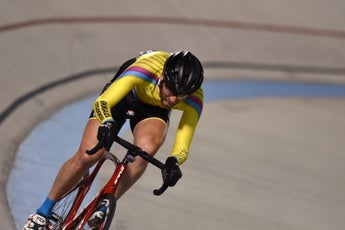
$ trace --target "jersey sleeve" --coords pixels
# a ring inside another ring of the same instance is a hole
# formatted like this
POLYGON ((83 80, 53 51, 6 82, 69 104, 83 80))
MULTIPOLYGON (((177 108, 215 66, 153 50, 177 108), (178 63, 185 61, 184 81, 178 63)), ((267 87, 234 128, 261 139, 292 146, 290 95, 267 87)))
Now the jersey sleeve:
POLYGON ((189 96, 185 99, 181 108, 183 111, 183 113, 179 123, 175 138, 174 145, 170 154, 171 156, 175 156, 178 160, 178 163, 181 164, 185 162, 189 155, 189 151, 190 147, 197 125, 202 112, 203 106, 203 92, 201 88, 197 92, 189 96))
POLYGON ((133 88, 142 81, 142 80, 134 76, 128 75, 129 76, 122 77, 114 81, 105 92, 102 93, 95 101, 93 105, 93 107, 95 114, 96 118, 102 123, 103 123, 108 120, 112 119, 111 110, 111 108, 115 105, 129 93, 132 88, 133 88))

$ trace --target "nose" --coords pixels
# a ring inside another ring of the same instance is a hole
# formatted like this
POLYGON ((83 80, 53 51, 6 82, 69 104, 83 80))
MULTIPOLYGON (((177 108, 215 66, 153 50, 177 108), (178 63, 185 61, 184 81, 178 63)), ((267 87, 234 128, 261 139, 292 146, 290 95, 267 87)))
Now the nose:
POLYGON ((178 101, 178 97, 173 95, 169 96, 167 98, 170 104, 171 103, 172 105, 172 103, 176 103, 178 101))

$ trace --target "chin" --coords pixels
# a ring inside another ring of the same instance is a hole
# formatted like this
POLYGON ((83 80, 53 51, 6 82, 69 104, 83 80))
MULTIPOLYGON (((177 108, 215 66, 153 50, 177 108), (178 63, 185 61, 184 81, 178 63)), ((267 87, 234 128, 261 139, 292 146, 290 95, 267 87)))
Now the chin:
POLYGON ((162 103, 161 102, 162 107, 167 108, 165 109, 170 109, 174 106, 172 105, 170 105, 162 103))
POLYGON ((174 106, 163 105, 162 106, 167 109, 170 109, 174 106))

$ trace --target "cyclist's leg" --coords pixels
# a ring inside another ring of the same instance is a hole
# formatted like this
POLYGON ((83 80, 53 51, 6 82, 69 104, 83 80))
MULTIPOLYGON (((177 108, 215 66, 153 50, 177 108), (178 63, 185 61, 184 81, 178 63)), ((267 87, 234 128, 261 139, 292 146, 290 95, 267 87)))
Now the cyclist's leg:
POLYGON ((94 163, 95 163, 102 154, 102 150, 98 152, 92 156, 88 156, 85 152, 86 149, 90 149, 97 144, 97 134, 99 123, 96 119, 90 119, 87 123, 81 143, 79 149, 76 154, 64 163, 56 177, 48 196, 41 206, 36 212, 37 213, 29 217, 28 221, 23 229, 35 229, 29 227, 31 226, 38 225, 43 226, 49 223, 45 220, 50 217, 52 209, 57 201, 66 193, 73 188, 82 177, 88 168, 94 163), (36 221, 41 219, 45 221, 36 221))
MULTIPOLYGON (((131 127, 133 134, 134 140, 134 144, 136 145, 151 155, 155 154, 164 142, 167 132, 170 114, 170 110, 142 103, 137 100, 132 108, 135 114, 131 121, 131 127)), ((121 180, 118 188, 115 194, 115 196, 118 200, 140 177, 144 172, 148 163, 140 157, 136 157, 136 160, 132 163, 128 165, 128 167, 121 180)))
MULTIPOLYGON (((137 124, 133 131, 134 140, 134 144, 136 145, 151 155, 154 155, 162 145, 165 139, 167 131, 167 124, 160 119, 154 118, 150 118, 144 120, 137 124)), ((122 178, 120 182, 117 190, 115 196, 117 199, 121 197, 141 176, 144 172, 148 162, 139 157, 136 157, 136 159, 133 163, 129 164, 127 169, 122 178)))
POLYGON ((58 173, 51 189, 49 193, 48 197, 53 200, 58 200, 76 184, 82 177, 87 170, 102 156, 103 150, 98 151, 97 153, 91 156, 86 154, 85 151, 94 147, 98 142, 97 138, 97 134, 98 128, 100 124, 98 120, 94 119, 89 119, 86 125, 79 148, 75 155, 73 156, 63 164, 58 173))

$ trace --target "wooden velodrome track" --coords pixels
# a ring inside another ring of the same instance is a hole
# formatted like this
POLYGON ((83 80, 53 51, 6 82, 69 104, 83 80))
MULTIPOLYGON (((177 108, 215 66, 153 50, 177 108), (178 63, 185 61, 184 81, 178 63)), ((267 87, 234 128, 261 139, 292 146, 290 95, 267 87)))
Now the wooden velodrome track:
MULTIPOLYGON (((122 61, 143 50, 160 49, 171 51, 186 49, 193 51, 206 64, 207 80, 269 80, 289 82, 311 82, 345 85, 345 2, 340 0, 324 1, 320 0, 310 1, 264 0, 259 2, 234 0, 198 1, 143 1, 139 2, 131 1, 99 3, 94 1, 78 1, 59 3, 14 0, 1 2, 0 15, 1 94, 0 161, 0 217, 1 229, 16 229, 7 200, 6 184, 14 162, 18 146, 36 125, 48 118, 62 106, 85 97, 99 90, 110 76, 107 71, 73 81, 52 85, 68 76, 120 65, 122 61)), ((193 143, 191 157, 183 166, 184 178, 176 187, 160 198, 150 195, 151 190, 157 183, 155 172, 150 168, 141 181, 119 202, 116 229, 212 229, 260 230, 265 229, 301 229, 306 230, 343 229, 345 225, 345 168, 343 163, 345 159, 345 99, 341 97, 303 97, 265 98, 238 99, 207 103, 193 143)), ((176 122, 173 121, 167 141, 161 152, 168 152, 176 122)), ((29 189, 40 189, 38 184, 29 189)), ((37 162, 31 167, 40 168, 37 162)))

